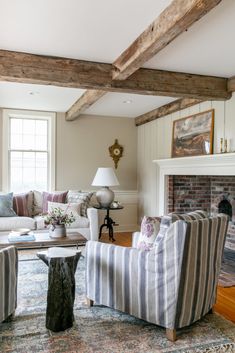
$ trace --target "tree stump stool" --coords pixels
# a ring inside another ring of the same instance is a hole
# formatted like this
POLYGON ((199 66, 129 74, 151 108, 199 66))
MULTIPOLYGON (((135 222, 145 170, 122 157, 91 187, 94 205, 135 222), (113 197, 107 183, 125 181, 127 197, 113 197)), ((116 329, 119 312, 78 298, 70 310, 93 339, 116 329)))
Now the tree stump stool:
POLYGON ((81 255, 81 251, 75 251, 63 248, 54 247, 49 249, 46 251, 38 252, 37 255, 49 268, 48 277, 47 309, 46 310, 46 328, 54 332, 63 331, 73 326, 74 317, 73 310, 75 295, 75 274, 78 261, 81 255))

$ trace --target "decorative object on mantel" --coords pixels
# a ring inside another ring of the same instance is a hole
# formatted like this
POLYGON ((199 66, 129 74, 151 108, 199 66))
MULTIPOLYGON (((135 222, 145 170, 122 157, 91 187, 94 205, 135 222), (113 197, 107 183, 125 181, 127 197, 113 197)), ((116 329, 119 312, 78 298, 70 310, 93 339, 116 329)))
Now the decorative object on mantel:
POLYGON ((66 209, 65 211, 58 207, 55 207, 49 212, 44 221, 46 225, 50 225, 50 228, 49 233, 51 238, 61 238, 66 236, 66 230, 65 226, 72 224, 75 220, 75 218, 71 211, 71 214, 66 213, 66 209))
POLYGON ((109 151, 110 155, 111 156, 113 160, 115 165, 115 169, 117 169, 118 164, 119 160, 123 155, 123 148, 124 150, 123 146, 122 146, 118 143, 118 139, 115 139, 115 141, 113 145, 109 147, 109 151))
POLYGON ((211 110, 207 111, 174 121, 173 127, 172 148, 172 157, 196 156, 198 155, 213 154, 213 140, 214 118, 214 109, 211 110))
POLYGON ((114 200, 114 192, 108 188, 110 187, 108 186, 115 186, 119 185, 118 179, 117 178, 114 172, 113 168, 98 168, 96 174, 92 183, 93 186, 102 186, 102 189, 98 190, 96 193, 96 197, 98 202, 101 207, 109 207, 110 205, 114 200))

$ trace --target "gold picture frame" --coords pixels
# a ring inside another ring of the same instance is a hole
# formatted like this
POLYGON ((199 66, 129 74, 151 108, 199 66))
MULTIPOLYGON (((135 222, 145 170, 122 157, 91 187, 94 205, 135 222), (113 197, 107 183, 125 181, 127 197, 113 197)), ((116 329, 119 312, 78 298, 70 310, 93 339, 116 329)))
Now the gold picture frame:
POLYGON ((173 158, 189 156, 193 156, 204 155, 213 153, 213 145, 214 123, 214 109, 212 109, 207 111, 198 113, 178 120, 175 120, 173 124, 172 141, 172 156, 173 158))

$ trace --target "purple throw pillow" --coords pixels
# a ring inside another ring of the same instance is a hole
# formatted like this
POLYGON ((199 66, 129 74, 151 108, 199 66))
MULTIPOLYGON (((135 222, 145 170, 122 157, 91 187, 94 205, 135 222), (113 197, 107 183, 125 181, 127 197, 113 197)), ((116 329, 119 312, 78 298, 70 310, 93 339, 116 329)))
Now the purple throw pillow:
POLYGON ((15 194, 13 197, 13 208, 15 212, 18 216, 29 217, 29 214, 27 206, 29 193, 23 193, 21 194, 15 194))
POLYGON ((66 199, 68 191, 61 193, 52 193, 44 192, 42 193, 43 203, 42 205, 43 213, 47 213, 48 211, 48 201, 62 203, 66 203, 66 199))

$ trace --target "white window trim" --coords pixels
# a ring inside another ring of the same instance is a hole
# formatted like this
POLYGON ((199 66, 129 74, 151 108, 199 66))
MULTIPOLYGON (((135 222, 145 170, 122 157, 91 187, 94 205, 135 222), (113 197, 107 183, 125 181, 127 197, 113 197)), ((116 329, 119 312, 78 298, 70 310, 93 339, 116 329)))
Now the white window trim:
POLYGON ((55 168, 56 154, 55 150, 56 140, 55 136, 56 130, 56 113, 44 112, 24 110, 20 110, 4 109, 3 112, 2 141, 2 191, 7 192, 12 191, 8 188, 10 187, 9 172, 9 125, 10 119, 15 117, 19 118, 23 118, 25 117, 34 119, 35 118, 47 118, 49 130, 48 131, 50 137, 48 149, 49 153, 49 158, 48 163, 49 167, 48 184, 48 191, 52 191, 55 190, 55 168))

